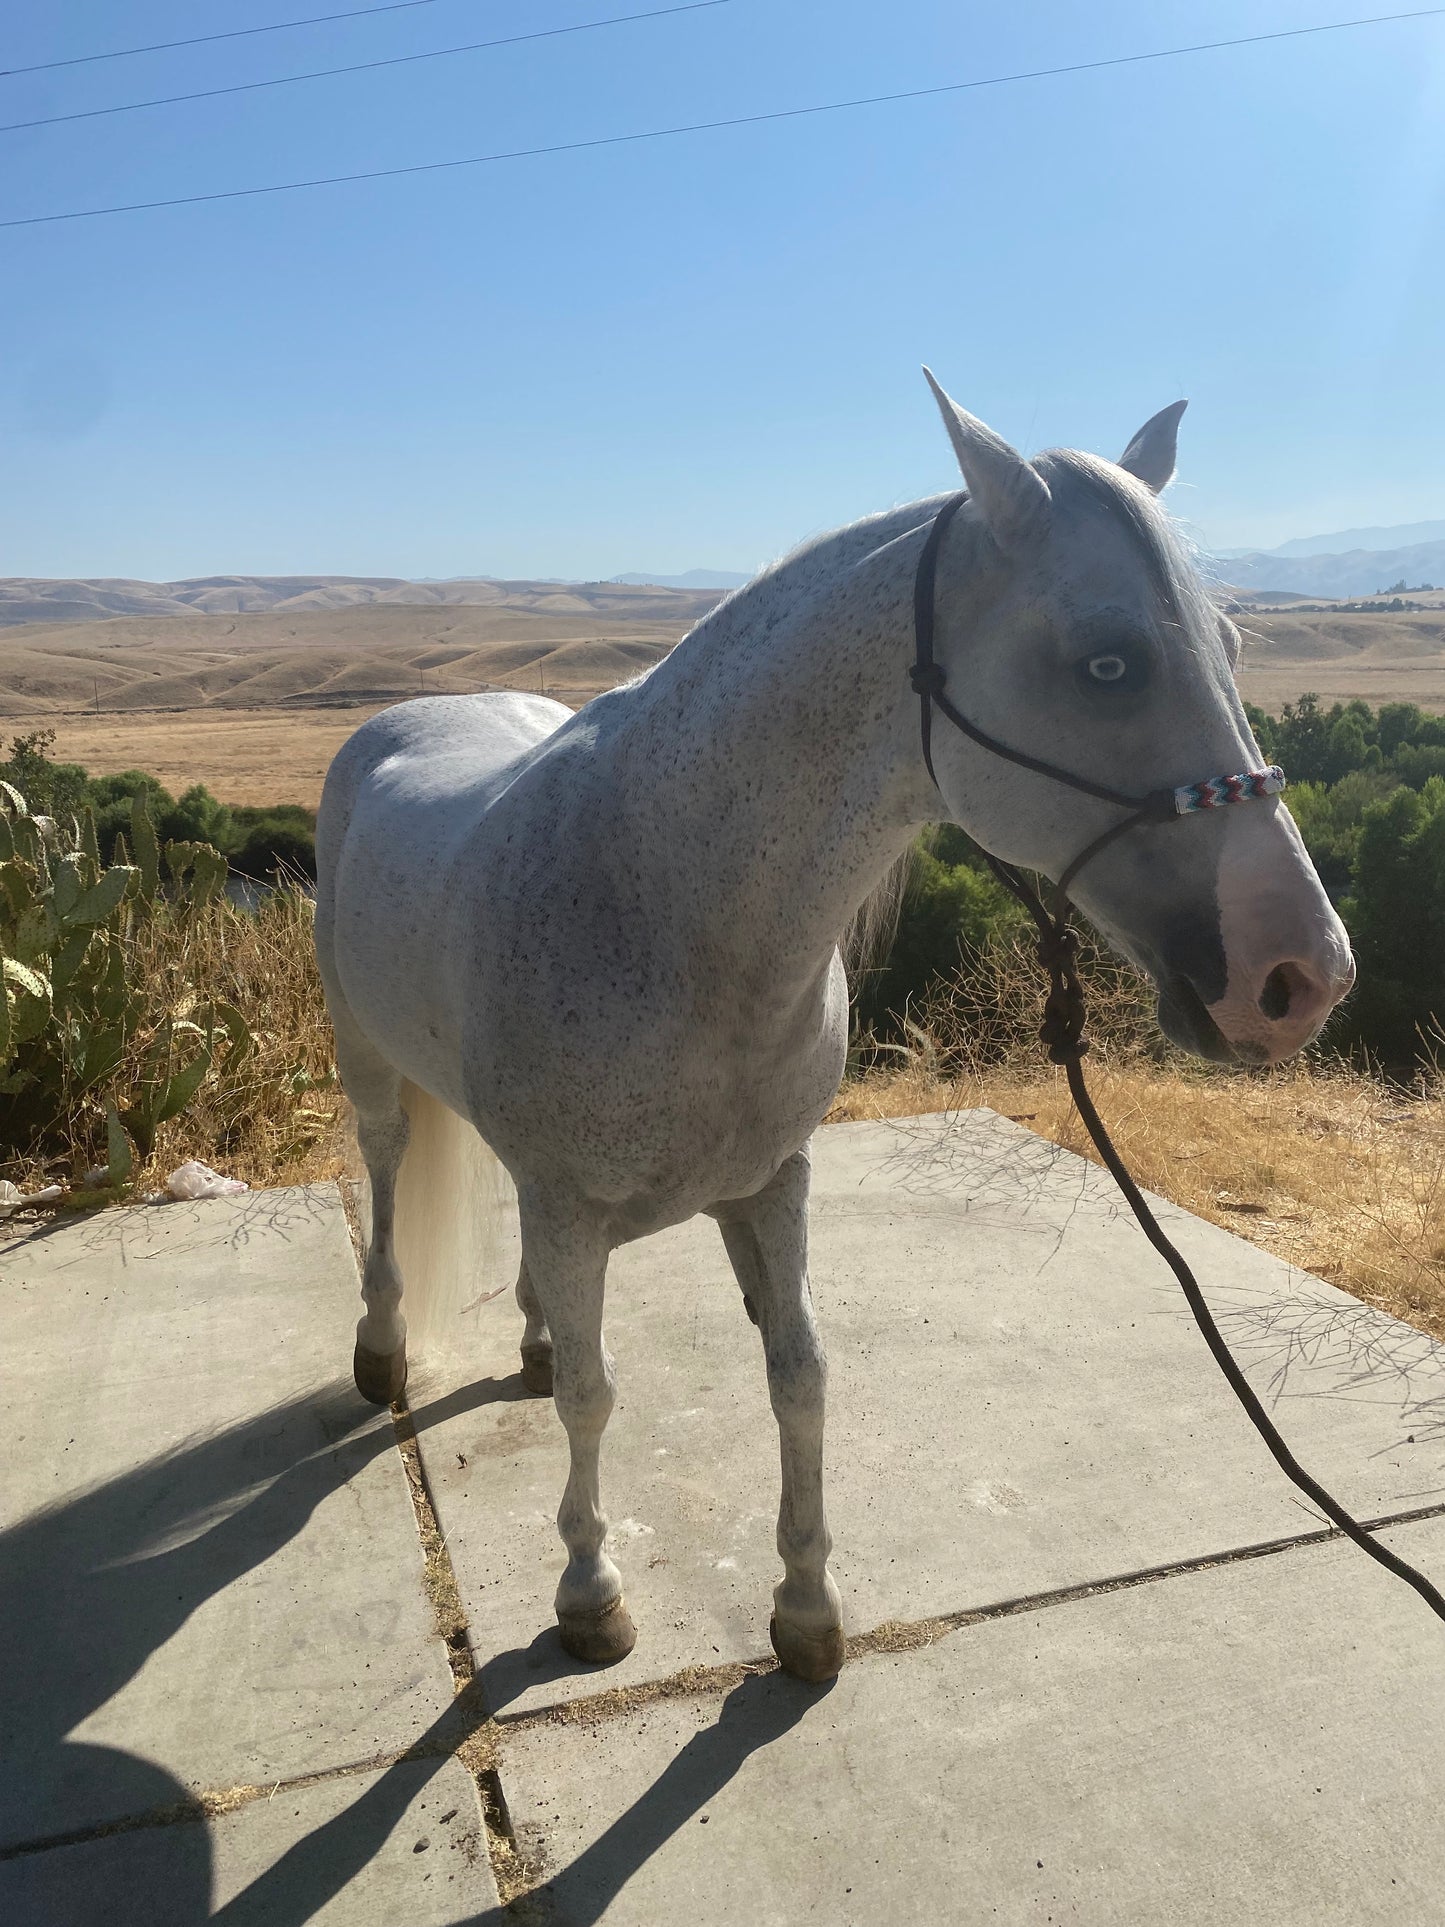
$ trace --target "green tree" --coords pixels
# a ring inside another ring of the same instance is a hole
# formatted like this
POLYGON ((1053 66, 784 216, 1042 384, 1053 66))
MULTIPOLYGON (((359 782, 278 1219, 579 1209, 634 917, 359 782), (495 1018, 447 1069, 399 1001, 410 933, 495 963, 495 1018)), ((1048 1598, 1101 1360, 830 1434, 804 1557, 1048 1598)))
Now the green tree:
POLYGON ((1347 909, 1359 970, 1359 985, 1347 1008, 1347 1025, 1355 1037, 1390 1066, 1403 1067, 1414 1059, 1432 1030, 1445 1034, 1445 778, 1433 777, 1419 792, 1403 787, 1365 810, 1355 862, 1355 889, 1347 909))
POLYGON ((0 778, 27 797, 30 809, 35 813, 66 822, 79 816, 87 800, 87 774, 82 766, 54 762, 52 752, 57 737, 54 729, 44 728, 13 738, 8 761, 0 764, 0 778))
POLYGON ((945 824, 926 834, 915 849, 893 944, 884 963, 866 976, 856 997, 858 1027, 896 1035, 903 1014, 937 978, 956 972, 970 950, 979 948, 993 935, 1019 927, 1023 913, 980 862, 976 848, 962 831, 945 824))

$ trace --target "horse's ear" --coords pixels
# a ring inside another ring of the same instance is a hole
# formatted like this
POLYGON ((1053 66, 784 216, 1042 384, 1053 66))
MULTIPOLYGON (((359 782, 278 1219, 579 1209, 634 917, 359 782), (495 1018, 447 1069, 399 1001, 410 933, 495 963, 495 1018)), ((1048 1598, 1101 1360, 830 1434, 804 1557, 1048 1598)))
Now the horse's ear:
POLYGON ((1182 400, 1171 404, 1149 419, 1131 441, 1117 464, 1158 494, 1167 486, 1175 472, 1178 428, 1181 416, 1189 404, 1182 400))
POLYGON ((998 547, 1006 551, 1035 546, 1047 532, 1051 506, 1050 492, 1042 477, 1015 449, 951 400, 926 366, 923 371, 938 403, 971 498, 998 547))

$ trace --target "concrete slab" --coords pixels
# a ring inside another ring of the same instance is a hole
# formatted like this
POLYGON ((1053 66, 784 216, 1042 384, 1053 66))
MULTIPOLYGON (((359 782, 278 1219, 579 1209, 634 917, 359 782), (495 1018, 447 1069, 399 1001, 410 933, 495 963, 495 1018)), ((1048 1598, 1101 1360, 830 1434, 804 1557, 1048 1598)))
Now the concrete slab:
POLYGON ((0 1245, 0 1355, 22 1369, 7 1373, 8 1448, 0 1462, 0 1758, 0 1845, 29 1841, 166 1806, 197 1788, 273 1782, 401 1751, 450 1703, 450 1677, 420 1585, 423 1559, 389 1420, 355 1394, 347 1372, 357 1277, 338 1192, 331 1186, 160 1208, 115 1212, 0 1245))
POLYGON ((219 1917, 236 1927, 443 1927, 497 1905, 474 1787, 463 1769, 448 1760, 439 1769, 427 1762, 285 1790, 209 1823, 183 1822, 129 1831, 0 1862, 0 1916, 22 1927, 198 1927, 219 1917))
MULTIPOLYGON (((751 1678, 724 1698, 663 1701, 597 1724, 543 1720, 507 1737, 502 1768, 520 1846, 547 1861, 541 1916, 559 1927, 652 1927, 656 1924, 875 1927, 877 1922, 1082 1923, 1084 1927, 1417 1927, 1440 1918, 1445 1869, 1437 1791, 1445 1771, 1445 1631, 1409 1591, 1339 1542, 1228 1565, 969 1627, 924 1650, 862 1659, 824 1694, 777 1675, 751 1678)), ((1432 1522, 1387 1533, 1393 1547, 1445 1581, 1445 1524, 1432 1522)))
MULTIPOLYGON (((1210 1360, 1169 1273, 1149 1248, 1103 1172, 988 1112, 826 1128, 816 1138, 811 1276, 831 1365, 827 1466, 835 1567, 851 1629, 916 1619, 1315 1530, 1318 1522, 1274 1466, 1210 1360)), ((604 1443, 604 1497, 640 1641, 606 1682, 619 1685, 764 1651, 776 1560, 777 1446, 757 1335, 746 1319, 714 1225, 700 1219, 615 1254, 606 1320, 619 1371, 619 1401, 604 1443)), ((1445 1500, 1445 1349, 1213 1226, 1161 1205, 1243 1362, 1307 1466, 1364 1517, 1445 1500)), ((599 1675, 570 1666, 547 1629, 562 1554, 553 1523, 565 1476, 566 1444, 549 1401, 525 1400, 516 1374, 519 1319, 508 1295, 483 1308, 471 1409, 423 1426, 422 1451, 494 1705, 533 1706, 596 1689, 599 1675)))

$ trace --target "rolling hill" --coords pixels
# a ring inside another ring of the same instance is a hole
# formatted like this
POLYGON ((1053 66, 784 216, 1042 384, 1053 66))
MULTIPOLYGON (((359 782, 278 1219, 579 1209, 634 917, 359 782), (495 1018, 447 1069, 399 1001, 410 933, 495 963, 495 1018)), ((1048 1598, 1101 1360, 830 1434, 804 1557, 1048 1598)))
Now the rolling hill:
MULTIPOLYGON (((246 613, 304 614, 372 606, 475 607, 596 614, 610 618, 660 614, 670 617, 676 605, 675 589, 634 578, 595 583, 477 578, 431 581, 384 577, 223 575, 163 583, 121 579, 0 578, 0 628, 52 622, 72 623, 135 617, 148 619, 246 613)), ((675 585, 693 593, 698 612, 718 600, 718 584, 708 581, 675 585)))

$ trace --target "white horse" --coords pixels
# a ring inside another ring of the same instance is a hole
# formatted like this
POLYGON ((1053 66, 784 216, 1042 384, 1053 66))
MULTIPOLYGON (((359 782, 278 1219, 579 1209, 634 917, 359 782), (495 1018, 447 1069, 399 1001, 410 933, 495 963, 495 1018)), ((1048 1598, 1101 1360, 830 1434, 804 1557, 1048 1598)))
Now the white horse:
MULTIPOLYGON (((408 1282, 418 1300, 452 1260, 477 1266, 460 1174, 477 1133, 515 1180, 520 1220, 523 1376, 533 1392, 552 1391, 571 1449, 558 1523, 568 1557, 555 1600, 562 1644, 576 1658, 615 1661, 635 1643, 599 1497, 599 1449, 616 1383, 603 1334, 604 1275, 613 1248, 705 1211, 714 1217, 761 1339, 782 1446, 773 1645, 788 1671, 818 1681, 840 1668, 844 1641, 823 1502, 824 1359, 807 1284, 808 1141, 836 1092, 846 1057, 848 994, 838 937, 924 825, 948 817, 999 858, 1057 877, 1120 811, 939 723, 926 769, 912 667, 914 577, 943 497, 883 513, 809 542, 719 605, 654 670, 575 713, 522 693, 415 700, 381 713, 351 737, 329 771, 318 826, 317 945, 341 1068, 371 1184, 373 1223, 354 1362, 359 1389, 378 1403, 399 1395, 407 1374, 401 1253, 411 1217, 429 1253, 408 1282)), ((1154 497, 1173 474, 1179 404, 1151 419, 1117 465, 1065 450, 1026 460, 934 387, 968 488, 937 549, 934 654, 955 706, 991 738, 1097 784, 1136 793, 1259 765, 1232 677, 1239 639, 1208 599, 1154 497)), ((1162 1028, 1200 1055, 1274 1063, 1310 1039, 1353 979, 1349 946, 1285 808, 1274 796, 1174 826, 1140 822, 1089 861, 1073 893, 1094 924, 1157 981, 1162 1028)))

